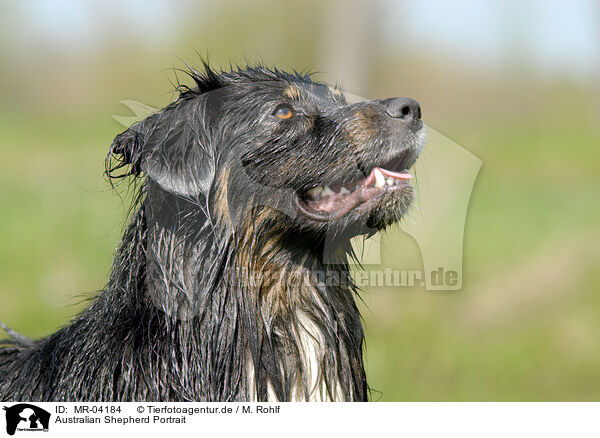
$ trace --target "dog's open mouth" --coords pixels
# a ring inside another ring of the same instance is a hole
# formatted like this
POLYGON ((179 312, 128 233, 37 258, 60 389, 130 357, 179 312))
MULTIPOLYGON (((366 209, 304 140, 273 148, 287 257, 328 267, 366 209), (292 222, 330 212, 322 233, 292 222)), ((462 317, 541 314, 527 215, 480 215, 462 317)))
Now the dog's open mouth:
POLYGON ((321 221, 328 221, 341 218, 360 205, 372 199, 380 197, 387 193, 391 193, 411 186, 406 182, 413 177, 406 169, 399 171, 386 169, 386 167, 393 169, 398 165, 399 160, 395 160, 380 167, 374 167, 366 177, 354 182, 343 184, 334 184, 313 187, 309 190, 299 194, 296 198, 297 206, 301 213, 314 220, 321 221))

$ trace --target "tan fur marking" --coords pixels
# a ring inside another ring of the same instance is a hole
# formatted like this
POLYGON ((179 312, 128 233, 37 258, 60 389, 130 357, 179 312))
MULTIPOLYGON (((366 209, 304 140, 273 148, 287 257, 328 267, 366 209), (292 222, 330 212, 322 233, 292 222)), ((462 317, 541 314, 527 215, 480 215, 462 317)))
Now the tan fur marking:
POLYGON ((300 100, 301 96, 300 90, 299 90, 297 86, 293 85, 289 85, 283 92, 283 96, 284 96, 292 100, 300 100))
POLYGON ((344 94, 343 91, 335 87, 330 87, 330 89, 333 95, 339 98, 344 98, 344 94))
POLYGON ((351 144, 358 149, 362 148, 366 144, 372 141, 378 134, 380 127, 378 120, 379 115, 372 107, 368 106, 356 113, 354 118, 347 130, 347 135, 351 144))
POLYGON ((225 168, 218 178, 214 207, 216 214, 220 217, 227 220, 231 224, 231 219, 229 210, 228 195, 228 181, 230 173, 230 168, 225 168))

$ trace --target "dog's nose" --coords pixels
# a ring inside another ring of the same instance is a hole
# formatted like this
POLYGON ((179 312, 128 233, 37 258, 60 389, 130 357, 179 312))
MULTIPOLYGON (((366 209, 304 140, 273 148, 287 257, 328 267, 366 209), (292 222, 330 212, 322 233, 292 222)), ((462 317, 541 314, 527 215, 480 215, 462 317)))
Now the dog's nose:
POLYGON ((388 115, 393 118, 403 119, 407 121, 411 121, 418 122, 421 118, 421 111, 419 103, 415 100, 410 98, 389 98, 380 102, 385 106, 385 110, 388 115))

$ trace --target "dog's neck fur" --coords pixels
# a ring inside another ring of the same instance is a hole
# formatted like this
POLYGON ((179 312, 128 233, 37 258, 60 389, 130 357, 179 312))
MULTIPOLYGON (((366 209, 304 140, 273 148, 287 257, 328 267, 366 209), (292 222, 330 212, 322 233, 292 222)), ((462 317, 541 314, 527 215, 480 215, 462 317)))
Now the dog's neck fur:
POLYGON ((147 197, 132 220, 117 252, 109 284, 92 305, 68 326, 30 348, 5 351, 0 357, 0 369, 19 377, 11 381, 0 381, 0 395, 3 399, 54 400, 199 400, 231 401, 266 400, 367 400, 367 389, 362 359, 363 333, 351 283, 325 285, 324 278, 348 279, 347 265, 324 265, 315 251, 300 251, 280 246, 273 241, 262 242, 214 228, 178 204, 176 211, 182 212, 183 222, 156 211, 155 206, 167 206, 172 199, 160 198, 150 204, 147 197), (11 360, 10 355, 22 355, 21 360, 11 360), (28 369, 11 369, 19 365, 28 369))
MULTIPOLYGON (((323 263, 323 249, 309 245, 301 246, 300 241, 278 234, 277 226, 270 221, 271 215, 259 213, 252 215, 252 220, 237 230, 217 229, 198 219, 190 212, 181 214, 186 219, 175 227, 161 222, 164 216, 146 208, 149 247, 155 252, 146 254, 148 259, 146 278, 148 296, 157 307, 184 326, 192 325, 202 333, 202 339, 193 340, 211 356, 230 355, 219 360, 215 370, 208 369, 207 378, 213 374, 225 376, 229 380, 210 382, 223 388, 222 399, 265 400, 365 400, 366 386, 362 360, 363 335, 359 314, 354 301, 354 293, 343 251, 339 263, 323 263), (240 363, 244 363, 239 369, 219 369, 240 363)), ((181 200, 175 211, 186 212, 181 200)), ((213 364, 208 356, 201 363, 213 364)), ((162 209, 165 204, 163 198, 159 204, 162 209)))

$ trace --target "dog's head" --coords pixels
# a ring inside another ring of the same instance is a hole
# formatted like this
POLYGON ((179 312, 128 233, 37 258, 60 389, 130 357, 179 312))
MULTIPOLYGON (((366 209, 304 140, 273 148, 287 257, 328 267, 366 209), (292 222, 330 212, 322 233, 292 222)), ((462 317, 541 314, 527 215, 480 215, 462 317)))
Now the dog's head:
POLYGON ((123 165, 131 165, 131 173, 143 171, 156 186, 165 191, 195 204, 209 217, 217 217, 233 226, 266 220, 280 225, 308 241, 322 238, 329 230, 346 231, 345 235, 353 235, 383 228, 401 218, 414 198, 409 171, 424 144, 424 128, 418 103, 409 98, 393 98, 349 104, 340 90, 310 81, 308 76, 286 73, 259 67, 237 71, 216 73, 208 68, 204 74, 193 73, 197 87, 183 91, 176 102, 132 127, 114 140, 110 155, 120 157, 119 164, 110 169, 109 175, 123 165))

